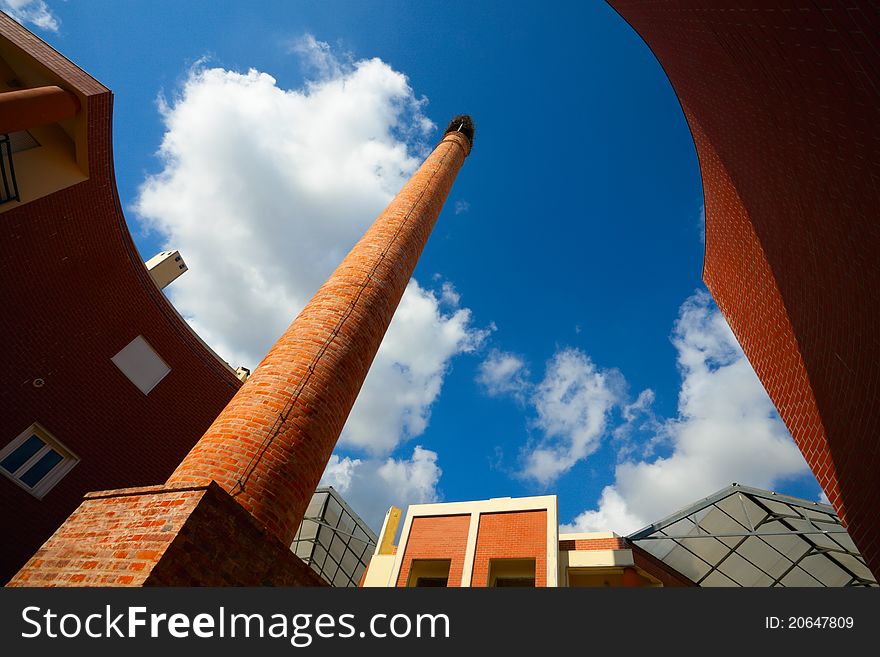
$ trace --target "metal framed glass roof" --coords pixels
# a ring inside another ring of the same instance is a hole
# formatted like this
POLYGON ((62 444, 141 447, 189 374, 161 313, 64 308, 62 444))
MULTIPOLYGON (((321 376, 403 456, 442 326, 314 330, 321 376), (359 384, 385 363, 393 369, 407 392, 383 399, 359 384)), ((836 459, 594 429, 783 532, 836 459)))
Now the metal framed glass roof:
POLYGON ((831 506, 739 485, 733 485, 629 536, 629 540, 702 586, 753 587, 842 587, 846 586, 877 587, 877 582, 831 506))
POLYGON ((335 587, 356 587, 375 549, 377 538, 373 532, 332 487, 323 487, 316 490, 307 509, 303 520, 291 545, 291 549, 326 581, 335 587))

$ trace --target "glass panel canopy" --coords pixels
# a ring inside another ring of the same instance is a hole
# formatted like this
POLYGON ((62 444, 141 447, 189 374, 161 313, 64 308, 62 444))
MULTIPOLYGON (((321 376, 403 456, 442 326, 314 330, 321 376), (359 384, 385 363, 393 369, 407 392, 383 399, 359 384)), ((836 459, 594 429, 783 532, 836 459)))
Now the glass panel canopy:
POLYGON ((831 506, 735 484, 629 536, 629 540, 702 586, 770 587, 775 586, 865 586, 876 587, 877 583, 831 506))
POLYGON ((290 548, 325 580, 333 586, 356 587, 376 547, 377 537, 361 518, 352 510, 331 486, 317 489, 314 494, 302 523, 290 548))

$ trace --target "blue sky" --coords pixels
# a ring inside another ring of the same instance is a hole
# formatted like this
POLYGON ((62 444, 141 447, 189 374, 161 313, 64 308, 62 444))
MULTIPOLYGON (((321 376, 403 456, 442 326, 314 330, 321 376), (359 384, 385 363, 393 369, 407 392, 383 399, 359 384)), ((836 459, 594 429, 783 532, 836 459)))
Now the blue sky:
POLYGON ((702 192, 694 147, 673 89, 647 47, 604 2, 563 3, 489 2, 460 5, 438 2, 144 2, 17 0, 0 3, 52 45, 115 92, 114 141, 117 182, 131 231, 144 259, 168 246, 180 248, 191 270, 165 291, 185 317, 231 364, 252 366, 403 182, 454 113, 470 112, 477 123, 476 141, 438 223, 325 478, 375 526, 389 504, 558 493, 560 520, 571 529, 634 530, 734 481, 817 500, 819 489, 702 285, 702 192))

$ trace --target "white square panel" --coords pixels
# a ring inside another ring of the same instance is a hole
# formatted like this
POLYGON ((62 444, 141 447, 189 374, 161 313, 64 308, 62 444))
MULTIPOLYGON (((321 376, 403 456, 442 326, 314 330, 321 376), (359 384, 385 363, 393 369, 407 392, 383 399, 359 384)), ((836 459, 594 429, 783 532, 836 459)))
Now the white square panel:
POLYGON ((167 365, 142 336, 138 336, 112 358, 113 362, 146 396, 172 369, 167 365))

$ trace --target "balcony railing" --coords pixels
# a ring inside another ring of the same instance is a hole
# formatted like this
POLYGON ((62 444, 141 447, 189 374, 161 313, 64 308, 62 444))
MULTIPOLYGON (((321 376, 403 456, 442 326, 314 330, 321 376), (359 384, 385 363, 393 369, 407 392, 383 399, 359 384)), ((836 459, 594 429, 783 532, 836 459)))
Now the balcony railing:
POLYGON ((20 200, 19 191, 14 168, 12 142, 8 133, 0 135, 0 204, 20 200))

